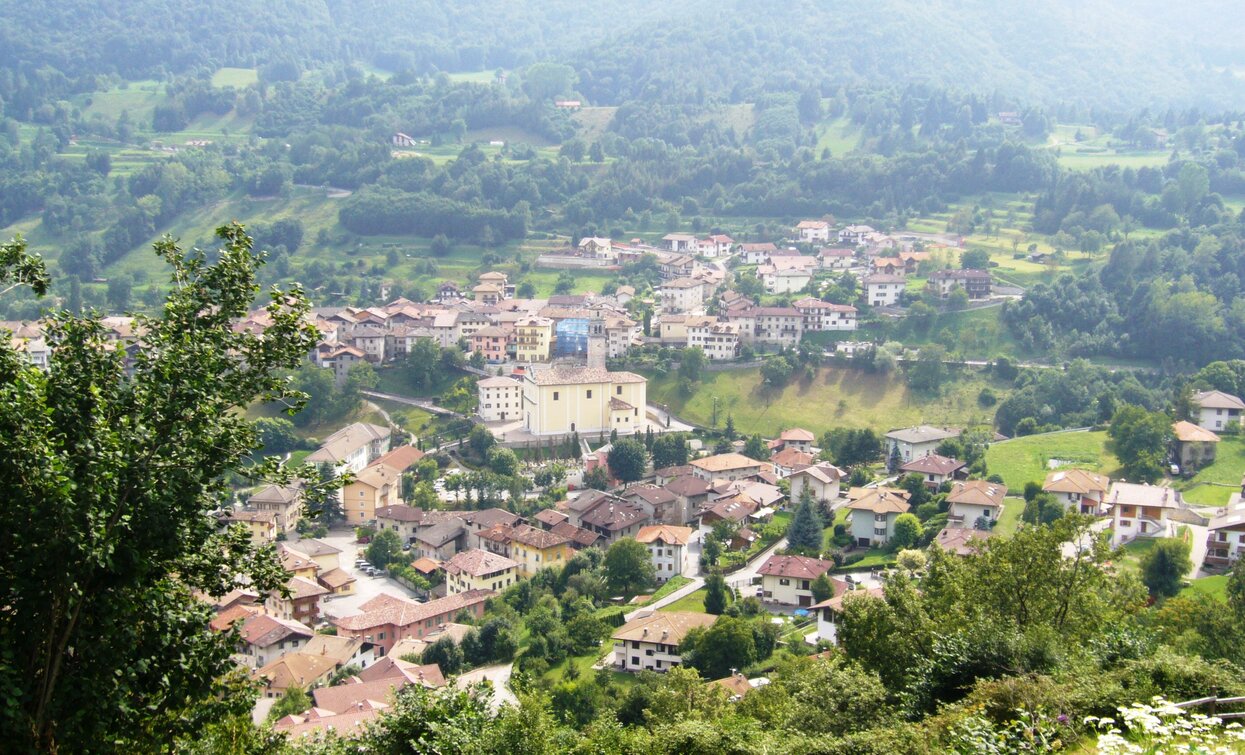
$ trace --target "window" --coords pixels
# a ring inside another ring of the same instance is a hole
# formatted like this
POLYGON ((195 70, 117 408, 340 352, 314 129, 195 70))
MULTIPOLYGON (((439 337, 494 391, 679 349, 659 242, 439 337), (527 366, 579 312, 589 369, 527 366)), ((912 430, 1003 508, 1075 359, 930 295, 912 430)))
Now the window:
POLYGON ((593 390, 589 389, 586 392, 586 398, 591 400, 592 396, 592 391, 593 390))
POLYGON ((785 586, 789 586, 790 584, 790 580, 786 578, 780 578, 779 583, 780 585, 785 586))
POLYGON ((622 385, 616 386, 616 395, 622 395, 622 386, 620 386, 622 385))
POLYGON ((552 400, 556 401, 559 400, 559 393, 558 391, 554 391, 552 400))

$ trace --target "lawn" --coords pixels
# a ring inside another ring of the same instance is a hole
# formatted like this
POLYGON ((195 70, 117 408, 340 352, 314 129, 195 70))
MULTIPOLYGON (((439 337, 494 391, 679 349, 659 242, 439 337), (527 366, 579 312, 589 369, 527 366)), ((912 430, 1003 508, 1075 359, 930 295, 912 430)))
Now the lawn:
POLYGON ((387 412, 394 421, 409 431, 420 434, 436 420, 436 416, 416 406, 380 399, 369 399, 376 405, 387 412))
POLYGON ((691 578, 680 575, 676 575, 664 583, 651 595, 646 599, 642 605, 645 605, 661 599, 685 586, 691 582, 691 578))
POLYGON ((1010 498, 1004 498, 1003 511, 994 527, 996 533, 1002 535, 1013 535, 1019 527, 1025 504, 1023 498, 1010 498))
POLYGON ((1104 152, 1078 152, 1074 148, 1062 147, 1058 159, 1060 166, 1073 170, 1089 170, 1110 165, 1116 165, 1123 168, 1161 167, 1167 164, 1170 158, 1170 152, 1161 150, 1149 151, 1122 151, 1108 150, 1104 152))
POLYGON ((841 117, 819 124, 816 129, 817 143, 815 151, 819 158, 823 149, 829 149, 833 157, 839 157, 860 147, 861 134, 858 129, 852 125, 847 117, 841 117))
POLYGON ((1227 602, 1227 591, 1228 575, 1216 575, 1192 580, 1184 590, 1188 592, 1204 594, 1223 602, 1227 602))
POLYGON ((1002 321, 1002 306, 936 314, 927 326, 921 327, 912 319, 906 318, 891 324, 885 336, 887 340, 897 340, 908 346, 919 346, 927 344, 942 344, 950 352, 967 359, 991 360, 999 356, 1020 357, 1024 353, 1009 329, 1002 321))
MULTIPOLYGON (((896 559, 895 552, 880 548, 871 548, 863 551, 863 559, 849 564, 835 570, 842 572, 855 571, 877 567, 887 567, 894 564, 896 559)), ((847 554, 849 557, 857 554, 857 551, 852 551, 847 554)))
POLYGON ((213 87, 221 88, 230 86, 239 89, 258 83, 259 79, 257 68, 241 68, 223 67, 212 76, 211 82, 213 87))
POLYGON ((1060 459, 1064 468, 1083 468, 1110 475, 1114 474, 1119 466, 1118 460, 1105 449, 1106 432, 1063 432, 1022 437, 992 444, 987 451, 986 458, 989 473, 1001 475, 1010 491, 1021 492, 1025 483, 1031 481, 1042 482, 1052 469, 1047 462, 1060 459))
POLYGON ((665 612, 696 612, 703 613, 705 609, 704 606, 705 589, 702 588, 674 602, 657 610, 665 612))
MULTIPOLYGON (((592 667, 608 653, 612 653, 613 641, 606 639, 598 650, 590 654, 581 656, 573 656, 549 668, 541 677, 542 681, 549 684, 555 684, 563 681, 564 675, 568 666, 574 665, 580 677, 590 676, 594 674, 592 667)), ((626 686, 631 686, 637 682, 636 675, 618 671, 611 671, 611 679, 626 686)))
POLYGON ((466 374, 457 371, 445 370, 437 370, 434 374, 435 379, 433 384, 424 388, 417 387, 411 380, 412 375, 408 370, 400 366, 383 366, 376 370, 379 380, 377 388, 378 392, 413 398, 435 397, 441 394, 455 382, 466 374))
POLYGON ((1224 506, 1233 492, 1239 490, 1242 478, 1245 474, 1245 439, 1239 437, 1223 436, 1216 450, 1216 461, 1211 465, 1200 470, 1190 481, 1178 485, 1186 501, 1196 504, 1211 506, 1224 506))
POLYGON ((1119 566, 1140 572, 1140 562, 1143 555, 1153 549, 1158 540, 1154 538, 1138 538, 1124 545, 1124 554, 1119 566))
POLYGON ((938 425, 965 426, 991 423, 994 409, 981 408, 976 399, 982 388, 989 384, 980 372, 966 369, 946 383, 941 394, 934 396, 910 391, 901 372, 880 374, 849 367, 821 367, 809 380, 794 380, 782 389, 764 387, 759 369, 754 368, 707 372, 689 397, 678 391, 678 376, 673 374, 650 380, 648 392, 650 402, 669 405, 677 416, 707 426, 712 423, 715 398, 719 427, 729 414, 740 432, 759 433, 773 438, 783 428, 802 427, 819 434, 834 427, 868 427, 882 432, 923 423, 938 425))

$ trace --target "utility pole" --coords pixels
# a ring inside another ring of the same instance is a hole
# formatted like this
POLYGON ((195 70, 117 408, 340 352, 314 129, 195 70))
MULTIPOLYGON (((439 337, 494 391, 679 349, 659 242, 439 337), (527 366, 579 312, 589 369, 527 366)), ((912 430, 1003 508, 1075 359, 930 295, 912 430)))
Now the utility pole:
POLYGON ((713 395, 712 399, 713 403, 712 407, 712 427, 716 429, 717 425, 717 415, 718 397, 713 395))

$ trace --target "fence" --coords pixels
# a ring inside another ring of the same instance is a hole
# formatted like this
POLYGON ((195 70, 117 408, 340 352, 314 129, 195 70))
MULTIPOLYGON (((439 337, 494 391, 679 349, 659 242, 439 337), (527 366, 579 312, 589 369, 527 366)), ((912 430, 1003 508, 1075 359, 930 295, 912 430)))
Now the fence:
POLYGON ((1245 704, 1245 696, 1223 698, 1215 696, 1211 696, 1177 703, 1175 707, 1186 710, 1192 708, 1206 707, 1209 715, 1217 717, 1222 720, 1245 719, 1245 709, 1232 712, 1219 713, 1217 708, 1221 705, 1238 706, 1245 704))

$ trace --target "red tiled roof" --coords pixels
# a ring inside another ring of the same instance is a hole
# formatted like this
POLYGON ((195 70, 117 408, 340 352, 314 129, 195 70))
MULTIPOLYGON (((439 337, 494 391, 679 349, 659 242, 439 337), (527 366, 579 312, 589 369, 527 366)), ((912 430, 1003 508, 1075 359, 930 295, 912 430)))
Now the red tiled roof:
POLYGON ((383 593, 361 605, 359 615, 332 619, 333 623, 340 628, 352 631, 362 631, 386 625, 405 627, 417 622, 444 615, 451 615, 462 609, 484 602, 496 593, 489 590, 472 590, 425 603, 418 603, 383 593))
POLYGON ((773 555, 762 565, 758 572, 761 576, 775 576, 800 579, 814 579, 834 568, 834 562, 801 556, 791 556, 773 555))

